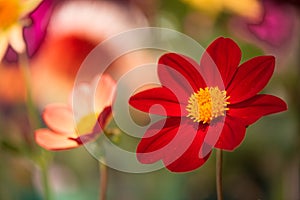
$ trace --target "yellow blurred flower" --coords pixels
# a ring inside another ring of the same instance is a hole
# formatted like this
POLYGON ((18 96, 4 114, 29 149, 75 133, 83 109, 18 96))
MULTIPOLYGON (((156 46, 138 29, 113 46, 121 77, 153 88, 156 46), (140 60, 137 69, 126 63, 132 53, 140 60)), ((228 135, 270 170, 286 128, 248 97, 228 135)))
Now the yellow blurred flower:
POLYGON ((23 27, 29 24, 28 19, 25 17, 36 8, 42 0, 0 0, 0 62, 4 55, 9 44, 13 47, 13 49, 19 53, 25 52, 25 42, 23 38, 23 27))
POLYGON ((261 15, 262 11, 262 6, 260 1, 258 0, 181 0, 187 3, 204 12, 213 17, 215 17, 220 13, 225 11, 226 12, 231 12, 235 14, 243 16, 254 20, 258 19, 261 15))

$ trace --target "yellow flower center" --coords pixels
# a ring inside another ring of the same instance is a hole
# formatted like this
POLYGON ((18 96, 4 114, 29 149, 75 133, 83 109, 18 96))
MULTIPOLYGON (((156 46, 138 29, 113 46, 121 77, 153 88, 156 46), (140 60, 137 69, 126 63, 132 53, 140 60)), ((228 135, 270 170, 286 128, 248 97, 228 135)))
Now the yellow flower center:
POLYGON ((0 0, 0 31, 1 29, 3 30, 7 29, 16 23, 17 23, 20 17, 21 13, 21 1, 19 0, 0 0))
POLYGON ((189 117, 195 122, 203 122, 203 124, 208 123, 209 123, 214 119, 220 116, 224 116, 226 112, 230 108, 227 108, 229 96, 227 98, 226 93, 225 89, 221 91, 218 87, 207 87, 204 89, 200 88, 199 92, 194 92, 190 97, 186 109, 188 113, 187 117, 189 117))
POLYGON ((94 113, 91 113, 81 118, 79 122, 77 124, 76 130, 78 135, 83 135, 91 132, 93 129, 97 121, 97 117, 98 115, 94 113))

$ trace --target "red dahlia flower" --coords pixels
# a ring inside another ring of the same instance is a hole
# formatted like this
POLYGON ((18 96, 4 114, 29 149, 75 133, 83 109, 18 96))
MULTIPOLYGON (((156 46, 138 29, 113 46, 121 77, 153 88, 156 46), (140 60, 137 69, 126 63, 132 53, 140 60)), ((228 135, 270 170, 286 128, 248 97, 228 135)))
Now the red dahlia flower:
POLYGON ((240 145, 245 135, 246 127, 252 124, 264 115, 283 111, 287 109, 285 102, 275 96, 264 94, 258 94, 267 84, 274 71, 275 60, 273 56, 260 56, 249 60, 239 66, 241 58, 241 51, 235 42, 227 38, 217 38, 205 51, 199 64, 186 56, 174 53, 168 53, 159 58, 158 65, 158 76, 162 86, 146 90, 132 96, 129 101, 130 105, 142 111, 165 116, 168 117, 151 125, 141 140, 137 148, 137 158, 142 163, 147 164, 162 160, 164 164, 171 172, 183 172, 193 170, 204 164, 210 155, 213 148, 232 151, 240 145), (165 108, 154 106, 158 104, 165 108))

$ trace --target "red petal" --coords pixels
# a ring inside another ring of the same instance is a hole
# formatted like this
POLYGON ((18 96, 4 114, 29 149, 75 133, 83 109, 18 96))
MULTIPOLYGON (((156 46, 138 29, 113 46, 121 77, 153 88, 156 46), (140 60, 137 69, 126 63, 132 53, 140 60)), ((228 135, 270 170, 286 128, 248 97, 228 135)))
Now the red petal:
POLYGON ((237 103, 243 101, 252 97, 262 90, 266 85, 271 77, 273 73, 275 64, 275 58, 272 56, 259 56, 247 61, 240 66, 237 71, 232 81, 227 89, 227 93, 230 97, 229 101, 232 104, 237 103))
POLYGON ((169 89, 164 87, 159 87, 161 88, 154 88, 147 90, 141 92, 132 96, 129 101, 130 105, 137 109, 142 111, 165 116, 178 116, 187 115, 187 111, 185 109, 185 105, 180 105, 175 95, 169 89))
POLYGON ((35 140, 37 143, 39 145, 44 148, 48 150, 64 150, 78 147, 81 144, 78 144, 75 140, 70 138, 67 136, 59 134, 48 129, 39 129, 35 131, 35 140))
POLYGON ((232 117, 230 116, 226 116, 225 123, 223 129, 219 138, 215 146, 215 147, 223 150, 227 150, 231 151, 238 147, 244 138, 245 137, 246 127, 244 123, 242 123, 242 121, 237 118, 232 117))
POLYGON ((205 157, 201 158, 200 153, 200 149, 202 149, 203 150, 207 146, 203 143, 205 134, 205 130, 199 129, 192 143, 186 151, 175 161, 170 163, 168 160, 164 160, 164 163, 169 170, 173 172, 186 172, 194 170, 200 167, 206 162, 209 157, 211 153, 212 148, 210 146, 209 148, 209 152, 205 153, 205 157))
POLYGON ((237 69, 239 65, 241 58, 241 51, 237 44, 233 40, 226 38, 220 37, 210 44, 206 51, 203 55, 200 62, 201 69, 201 73, 205 80, 209 86, 219 86, 222 90, 228 85, 237 69))
POLYGON ((153 163, 165 157, 165 154, 169 154, 169 153, 165 147, 173 140, 177 133, 180 123, 180 118, 169 118, 171 119, 161 120, 159 121, 154 124, 148 129, 138 145, 136 152, 137 152, 137 156, 138 160, 142 163, 147 164, 153 163))
POLYGON ((249 125, 253 123, 263 116, 287 110, 287 106, 285 102, 279 98, 271 95, 256 95, 250 99, 237 104, 229 105, 229 110, 227 114, 234 117, 242 119, 245 124, 249 125))
POLYGON ((161 82, 163 86, 167 85, 174 89, 182 88, 190 95, 193 91, 197 91, 201 88, 206 87, 206 85, 201 75, 198 70, 199 70, 199 64, 192 59, 186 56, 180 54, 172 53, 167 53, 160 57, 159 61, 158 70, 158 75, 161 82), (180 72, 175 74, 174 71, 180 72))
POLYGON ((184 103, 186 104, 188 100, 192 93, 194 93, 194 89, 192 87, 189 82, 182 74, 170 67, 165 65, 159 64, 158 67, 158 72, 162 86, 166 87, 167 88, 175 94, 179 102, 184 103))
POLYGON ((202 158, 206 156, 206 155, 210 153, 219 139, 220 136, 223 130, 225 123, 224 124, 225 117, 220 117, 216 119, 215 119, 207 126, 205 131, 206 133, 203 141, 204 143, 204 145, 199 155, 201 159, 202 158))
POLYGON ((192 122, 191 120, 187 118, 172 117, 165 120, 161 120, 152 125, 147 131, 140 142, 137 149, 138 159, 143 163, 152 163, 162 159, 169 164, 179 158, 189 146, 192 142, 197 132, 197 124, 192 122))
POLYGON ((188 172, 196 169, 200 167, 206 162, 209 157, 211 153, 211 152, 206 156, 203 159, 199 158, 200 157, 196 155, 196 150, 199 152, 199 150, 200 149, 195 149, 196 146, 195 145, 191 145, 191 148, 186 151, 179 159, 167 166, 166 165, 167 169, 168 169, 173 172, 188 172), (196 156, 198 157, 195 157, 196 156))
POLYGON ((160 160, 163 160, 163 162, 168 169, 175 172, 180 172, 189 171, 195 169, 199 167, 206 161, 210 154, 206 155, 206 157, 202 159, 199 158, 199 152, 202 145, 205 133, 205 130, 198 131, 197 128, 198 124, 187 118, 168 118, 166 121, 162 120, 156 123, 148 129, 145 135, 142 139, 138 146, 137 151, 137 156, 138 160, 142 163, 147 164, 153 163, 160 160))
POLYGON ((71 110, 67 105, 61 104, 49 104, 44 110, 43 115, 43 119, 48 127, 54 131, 63 134, 67 135, 71 137, 74 136, 75 124, 73 114, 71 110))

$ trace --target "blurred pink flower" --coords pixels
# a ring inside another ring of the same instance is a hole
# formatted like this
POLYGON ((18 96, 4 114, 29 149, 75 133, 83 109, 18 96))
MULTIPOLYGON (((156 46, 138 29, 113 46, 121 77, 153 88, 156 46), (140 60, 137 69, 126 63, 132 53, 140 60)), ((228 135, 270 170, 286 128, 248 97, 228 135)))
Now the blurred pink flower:
MULTIPOLYGON (((27 51, 28 56, 31 57, 36 53, 40 46, 46 34, 47 25, 48 25, 53 8, 56 0, 43 0, 37 8, 27 16, 30 18, 30 25, 24 27, 23 34, 26 45, 27 51)), ((5 55, 4 59, 9 62, 16 62, 17 60, 17 55, 13 48, 9 46, 5 55)))
POLYGON ((0 29, 0 60, 1 62, 9 44, 17 53, 23 53, 26 47, 25 42, 23 36, 23 28, 29 24, 28 18, 30 13, 37 8, 41 1, 42 0, 9 0, 11 1, 4 0, 0 0, 0 22, 1 20, 0 29))
POLYGON ((284 3, 280 4, 270 0, 265 0, 267 1, 263 1, 264 9, 264 15, 260 21, 247 21, 244 19, 236 17, 231 19, 229 23, 229 29, 235 36, 239 38, 245 42, 253 45, 259 48, 267 54, 272 54, 277 57, 277 61, 276 68, 280 70, 285 70, 291 61, 292 60, 297 60, 298 45, 300 40, 298 36, 300 29, 299 30, 300 24, 299 13, 297 13, 296 7, 284 3))
POLYGON ((96 136, 103 132, 103 130, 110 120, 112 99, 115 91, 115 81, 109 76, 103 74, 98 85, 98 77, 93 80, 90 85, 86 84, 82 84, 78 86, 77 90, 74 94, 73 98, 82 99, 82 104, 76 106, 73 111, 70 106, 62 104, 51 104, 46 107, 43 113, 43 119, 48 128, 39 129, 35 131, 35 140, 39 145, 48 150, 64 150, 78 147, 96 138, 96 136), (96 87, 97 91, 95 97, 95 111, 92 102, 93 92, 96 87), (76 123, 74 112, 77 112, 78 123, 76 123))
POLYGON ((265 42, 270 45, 275 46, 280 46, 284 45, 290 41, 292 34, 293 36, 295 22, 294 17, 295 17, 289 8, 289 7, 282 5, 269 1, 264 1, 263 6, 264 4, 264 15, 260 23, 254 23, 256 24, 249 23, 248 26, 249 30, 260 40, 265 42))

